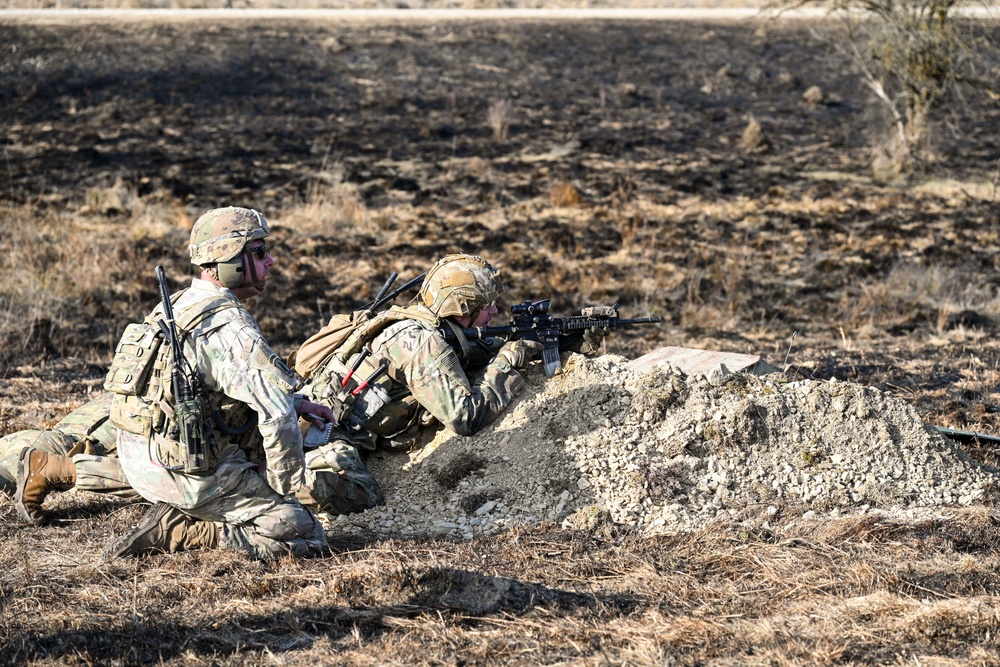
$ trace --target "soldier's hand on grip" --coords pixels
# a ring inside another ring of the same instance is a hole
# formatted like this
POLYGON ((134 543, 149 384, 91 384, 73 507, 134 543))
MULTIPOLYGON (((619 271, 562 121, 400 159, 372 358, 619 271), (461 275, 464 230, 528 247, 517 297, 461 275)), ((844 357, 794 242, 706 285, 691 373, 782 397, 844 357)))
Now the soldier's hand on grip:
POLYGON ((540 352, 544 346, 539 341, 523 340, 515 340, 506 342, 497 354, 498 358, 502 358, 506 360, 512 368, 519 369, 524 369, 534 354, 540 352))
POLYGON ((583 340, 580 351, 585 354, 591 354, 595 353, 599 350, 604 339, 609 332, 609 329, 602 327, 592 327, 584 331, 583 336, 583 340))

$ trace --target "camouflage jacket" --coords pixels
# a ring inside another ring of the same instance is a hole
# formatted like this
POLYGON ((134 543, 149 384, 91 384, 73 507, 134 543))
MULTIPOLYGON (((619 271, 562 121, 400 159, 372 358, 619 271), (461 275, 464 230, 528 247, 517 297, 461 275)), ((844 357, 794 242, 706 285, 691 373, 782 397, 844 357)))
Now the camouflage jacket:
MULTIPOLYGON (((373 337, 368 346, 372 352, 362 363, 355 376, 360 381, 368 377, 385 362, 389 371, 357 399, 347 420, 354 429, 353 440, 372 449, 377 442, 392 445, 406 445, 413 441, 421 428, 436 421, 462 435, 473 435, 497 417, 524 383, 522 376, 505 361, 496 357, 503 340, 470 341, 463 352, 447 342, 434 317, 422 313, 420 319, 404 319, 391 324, 373 337)), ((336 355, 316 370, 306 390, 312 400, 333 405, 344 396, 339 382, 358 356, 353 354, 345 365, 339 364, 336 355)))
MULTIPOLYGON (((297 383, 295 376, 267 344, 253 318, 230 291, 211 282, 194 279, 191 288, 181 294, 174 305, 175 320, 183 319, 185 309, 197 308, 224 298, 234 302, 232 307, 219 310, 198 322, 184 339, 185 358, 203 383, 211 405, 221 407, 230 425, 244 423, 248 408, 257 414, 257 432, 238 437, 226 435, 216 429, 213 433, 210 457, 217 469, 207 477, 166 470, 157 456, 157 447, 181 446, 158 433, 131 433, 123 429, 119 431, 119 455, 130 481, 143 496, 183 507, 192 507, 226 489, 226 479, 235 472, 254 465, 245 452, 246 440, 259 438, 263 450, 268 484, 282 496, 294 491, 303 483, 304 461, 301 433, 297 425, 297 413, 303 397, 293 394, 297 383)), ((168 373, 152 382, 169 383, 168 373)))

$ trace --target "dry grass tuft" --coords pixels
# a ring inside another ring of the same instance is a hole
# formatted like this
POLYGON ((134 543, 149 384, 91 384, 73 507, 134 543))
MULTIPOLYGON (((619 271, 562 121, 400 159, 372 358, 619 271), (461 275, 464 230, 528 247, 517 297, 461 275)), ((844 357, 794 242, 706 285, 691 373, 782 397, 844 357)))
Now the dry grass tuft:
POLYGON ((320 172, 315 179, 304 202, 281 212, 275 212, 275 222, 306 234, 378 233, 379 229, 376 223, 377 218, 370 213, 356 185, 345 181, 343 166, 338 164, 328 171, 320 172))
POLYGON ((578 189, 570 183, 563 181, 559 181, 549 189, 549 200, 552 205, 558 207, 575 207, 580 205, 582 201, 581 195, 578 189))
POLYGON ((739 144, 740 149, 746 153, 757 153, 766 151, 771 148, 771 143, 762 126, 756 118, 751 117, 741 136, 739 144))

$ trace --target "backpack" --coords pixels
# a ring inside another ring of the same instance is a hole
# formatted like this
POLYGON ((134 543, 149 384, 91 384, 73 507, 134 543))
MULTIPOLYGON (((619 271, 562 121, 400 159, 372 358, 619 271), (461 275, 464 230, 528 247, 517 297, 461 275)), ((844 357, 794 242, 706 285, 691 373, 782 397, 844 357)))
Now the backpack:
POLYGON ((406 319, 414 319, 438 326, 440 320, 427 311, 413 306, 403 307, 394 306, 377 314, 371 310, 360 310, 347 314, 335 314, 326 326, 304 342, 300 348, 289 356, 288 365, 305 378, 309 378, 335 354, 344 362, 364 345, 393 323, 406 319))
POLYGON ((298 350, 291 353, 288 359, 288 365, 304 378, 308 378, 354 333, 356 329, 370 320, 373 314, 371 310, 360 310, 347 314, 338 314, 333 316, 327 325, 304 342, 298 350))

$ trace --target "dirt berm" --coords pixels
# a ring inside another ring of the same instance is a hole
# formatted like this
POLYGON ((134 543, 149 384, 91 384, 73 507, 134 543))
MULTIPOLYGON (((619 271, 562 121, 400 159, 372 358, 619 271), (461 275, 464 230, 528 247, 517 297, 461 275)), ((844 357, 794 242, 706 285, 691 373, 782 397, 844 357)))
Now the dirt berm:
POLYGON ((714 521, 736 521, 759 527, 803 516, 840 516, 876 512, 913 517, 938 514, 947 506, 983 504, 997 486, 997 471, 972 459, 922 420, 909 404, 873 388, 843 381, 791 381, 783 375, 713 374, 690 377, 668 363, 657 364, 647 373, 630 372, 623 357, 607 356, 591 359, 573 354, 557 377, 546 379, 539 368, 530 369, 527 388, 495 423, 476 436, 464 438, 443 430, 425 447, 408 453, 379 453, 368 463, 385 490, 386 505, 361 514, 332 520, 333 529, 467 538, 502 531, 519 524, 546 522, 577 528, 607 521, 628 524, 650 535, 702 528, 714 521))

